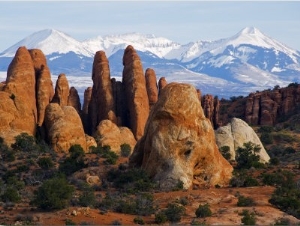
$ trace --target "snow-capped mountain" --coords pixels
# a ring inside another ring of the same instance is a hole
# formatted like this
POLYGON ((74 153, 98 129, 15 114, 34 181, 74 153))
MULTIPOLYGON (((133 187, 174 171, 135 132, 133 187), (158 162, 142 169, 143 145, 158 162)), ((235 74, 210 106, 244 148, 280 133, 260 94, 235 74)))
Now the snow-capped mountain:
POLYGON ((124 49, 131 44, 138 52, 143 64, 144 69, 150 67, 155 70, 158 78, 164 76, 169 81, 177 81, 193 83, 204 93, 210 93, 221 96, 243 95, 253 91, 271 88, 276 85, 285 86, 292 82, 300 82, 300 52, 290 48, 266 35, 254 27, 247 27, 231 37, 212 41, 199 41, 180 44, 165 38, 136 33, 131 33, 120 35, 114 35, 100 36, 80 42, 62 32, 52 29, 43 30, 30 35, 1 53, 0 54, 0 70, 5 71, 19 46, 25 46, 29 49, 38 48, 42 50, 47 58, 50 69, 53 74, 64 73, 77 76, 90 76, 95 52, 101 50, 105 51, 110 63, 111 75, 120 77, 123 69, 122 60, 124 49))

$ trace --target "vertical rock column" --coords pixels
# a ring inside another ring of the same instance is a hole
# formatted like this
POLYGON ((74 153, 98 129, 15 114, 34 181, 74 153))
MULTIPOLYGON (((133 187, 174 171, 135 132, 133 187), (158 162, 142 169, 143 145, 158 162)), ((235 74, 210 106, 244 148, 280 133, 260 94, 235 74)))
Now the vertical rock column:
POLYGON ((10 124, 11 129, 16 129, 20 131, 26 132, 35 136, 37 119, 36 97, 35 86, 36 88, 35 72, 34 67, 29 51, 24 47, 20 47, 17 51, 13 59, 8 68, 7 75, 6 84, 2 91, 9 93, 10 97, 13 101, 16 108, 18 112, 16 117, 10 124))
POLYGON ((56 82, 55 90, 55 94, 52 100, 52 103, 58 103, 61 107, 66 106, 68 105, 69 89, 69 84, 65 74, 60 74, 56 82))
POLYGON ((92 95, 90 104, 89 109, 89 113, 91 121, 91 129, 92 133, 94 133, 100 121, 107 119, 112 121, 112 122, 116 123, 115 108, 113 94, 111 81, 110 76, 110 72, 108 59, 103 51, 98 51, 95 55, 93 65, 92 79, 93 81, 92 95))
POLYGON ((144 132, 144 128, 149 114, 149 102, 147 93, 146 88, 146 83, 142 65, 141 61, 138 55, 133 47, 129 45, 124 51, 123 62, 124 67, 123 72, 122 82, 124 87, 125 93, 129 119, 128 121, 129 127, 132 131, 136 139, 137 140, 141 138, 144 132))
POLYGON ((36 83, 36 97, 37 113, 38 117, 37 120, 37 124, 40 128, 44 122, 45 110, 47 106, 51 101, 54 95, 53 83, 51 79, 51 74, 48 66, 47 65, 46 58, 42 51, 38 49, 31 49, 33 50, 29 50, 31 57, 33 61, 35 71, 36 83))
POLYGON ((150 108, 157 102, 158 98, 158 91, 156 75, 154 70, 150 68, 148 68, 145 73, 146 83, 147 92, 149 101, 150 108))

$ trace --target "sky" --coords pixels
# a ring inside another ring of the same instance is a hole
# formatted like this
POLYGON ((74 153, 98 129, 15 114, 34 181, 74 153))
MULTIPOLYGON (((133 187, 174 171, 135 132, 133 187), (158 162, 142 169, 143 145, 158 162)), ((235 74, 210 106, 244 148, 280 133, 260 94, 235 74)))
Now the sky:
POLYGON ((202 40, 216 40, 233 36, 245 27, 252 26, 257 28, 266 35, 277 40, 294 49, 300 50, 300 1, 201 1, 62 1, 0 1, 0 53, 33 33, 44 29, 53 28, 61 31, 80 41, 100 36, 137 32, 143 34, 153 34, 157 37, 163 37, 182 44, 202 40))

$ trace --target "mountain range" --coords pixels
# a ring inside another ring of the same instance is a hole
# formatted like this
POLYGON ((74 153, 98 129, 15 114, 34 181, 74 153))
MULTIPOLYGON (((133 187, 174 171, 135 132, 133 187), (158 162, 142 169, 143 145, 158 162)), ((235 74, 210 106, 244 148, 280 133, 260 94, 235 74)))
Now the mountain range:
POLYGON ((247 95, 251 92, 258 90, 268 89, 278 85, 282 87, 294 82, 300 82, 300 52, 287 46, 264 34, 255 27, 247 27, 231 37, 212 41, 201 41, 191 42, 182 45, 165 38, 147 34, 132 33, 117 35, 98 36, 81 42, 60 31, 53 29, 42 30, 32 34, 0 53, 0 71, 6 71, 18 47, 25 46, 29 49, 37 48, 42 50, 47 58, 47 62, 52 74, 56 75, 63 73, 83 79, 90 79, 92 70, 93 58, 96 51, 103 50, 108 58, 112 77, 121 78, 123 69, 122 60, 125 48, 131 44, 137 51, 142 61, 144 70, 148 68, 154 68, 158 79, 164 76, 168 82, 174 81, 192 83, 204 93, 208 93, 222 97, 227 97, 241 95, 247 95))

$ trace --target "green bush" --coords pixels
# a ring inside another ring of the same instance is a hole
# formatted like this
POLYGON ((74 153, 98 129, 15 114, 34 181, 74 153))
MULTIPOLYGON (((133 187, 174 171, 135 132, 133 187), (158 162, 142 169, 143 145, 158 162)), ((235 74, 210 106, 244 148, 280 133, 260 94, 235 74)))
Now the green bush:
POLYGON ((196 209, 195 213, 197 217, 201 218, 210 217, 212 214, 212 212, 210 208, 209 204, 205 203, 207 204, 202 205, 198 205, 200 206, 196 209))
POLYGON ((241 207, 245 207, 254 206, 255 204, 254 200, 252 199, 254 198, 248 197, 247 197, 240 195, 238 198, 237 206, 241 207))
POLYGON ((220 149, 220 151, 222 155, 226 160, 230 160, 232 156, 231 157, 230 148, 229 146, 222 146, 220 149))
POLYGON ((68 205, 74 191, 74 188, 68 184, 67 180, 63 177, 56 177, 45 181, 44 182, 38 189, 34 194, 34 197, 31 203, 42 209, 47 210, 63 209, 64 208, 68 205))
POLYGON ((140 217, 135 217, 133 221, 134 221, 135 224, 144 225, 144 220, 140 217))
POLYGON ((125 170, 115 169, 110 170, 107 175, 107 180, 111 182, 113 182, 113 186, 116 188, 124 190, 128 192, 131 192, 136 193, 137 191, 141 191, 145 192, 149 191, 155 187, 155 185, 151 180, 148 175, 144 170, 136 168, 132 168, 132 169, 125 170))
POLYGON ((166 215, 168 220, 172 223, 180 222, 182 215, 185 214, 185 208, 182 206, 178 204, 174 203, 169 203, 166 210, 165 211, 165 215, 166 215))
POLYGON ((1 197, 1 200, 4 202, 18 202, 22 199, 21 198, 17 189, 13 187, 8 187, 4 192, 1 197))
POLYGON ((46 170, 50 169, 54 167, 54 164, 51 158, 49 157, 42 157, 40 158, 39 158, 37 162, 40 167, 45 170, 46 170))
POLYGON ((159 212, 155 214, 155 223, 158 224, 165 224, 163 223, 167 222, 168 219, 164 211, 159 211, 159 212))
POLYGON ((113 165, 116 164, 118 157, 118 156, 115 152, 111 151, 111 147, 108 145, 106 145, 102 147, 100 146, 97 147, 92 150, 92 153, 100 155, 100 157, 104 158, 106 159, 104 163, 109 165, 113 165))
POLYGON ((38 149, 36 143, 36 141, 34 137, 26 133, 22 133, 15 137, 15 143, 11 145, 11 146, 14 150, 19 151, 29 152, 34 151, 38 149))
POLYGON ((246 142, 248 143, 244 143, 243 147, 239 147, 238 146, 236 159, 237 163, 237 169, 249 169, 252 167, 257 168, 261 168, 265 165, 264 164, 259 162, 260 158, 257 154, 260 150, 261 148, 257 145, 251 142, 246 142))
POLYGON ((68 157, 60 164, 59 169, 60 172, 64 173, 68 176, 81 169, 87 167, 87 166, 84 162, 84 158, 85 154, 83 149, 81 146, 76 144, 77 145, 72 145, 69 150, 70 156, 68 157))
POLYGON ((96 203, 96 199, 94 191, 89 187, 87 185, 84 190, 79 197, 79 205, 85 207, 94 207, 96 203))
POLYGON ((131 153, 131 146, 129 144, 123 143, 125 144, 120 145, 121 151, 121 156, 124 157, 128 157, 131 153))
POLYGON ((264 133, 261 134, 260 138, 261 142, 265 145, 272 144, 274 142, 272 134, 264 132, 264 133))
POLYGON ((243 210, 242 214, 240 214, 244 217, 241 218, 241 222, 245 225, 255 225, 256 223, 256 218, 254 213, 252 211, 250 214, 248 210, 243 210))

